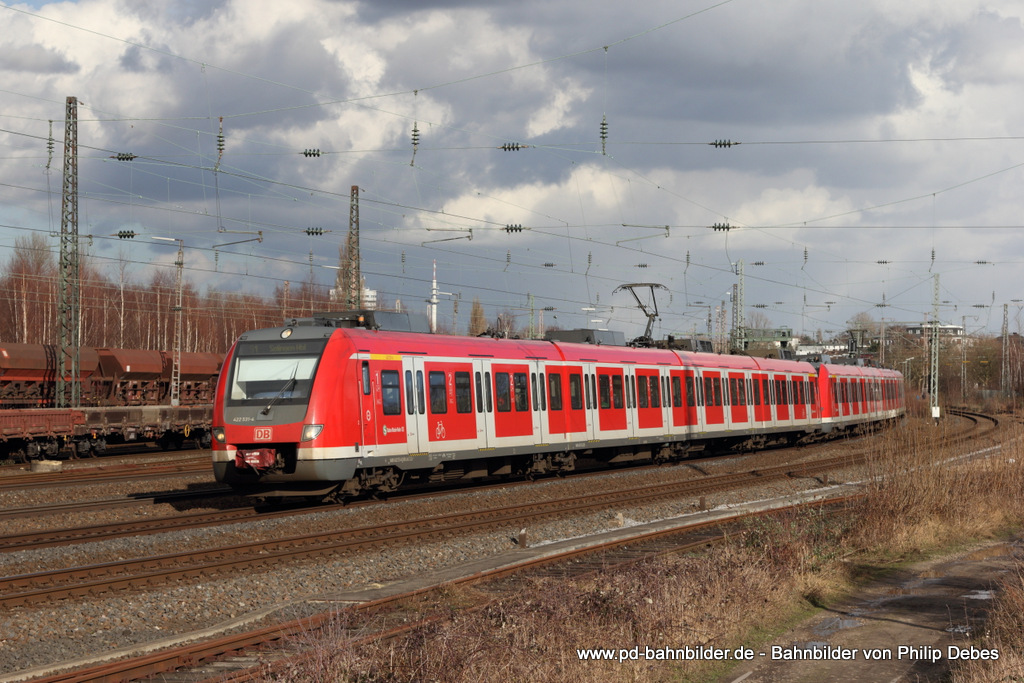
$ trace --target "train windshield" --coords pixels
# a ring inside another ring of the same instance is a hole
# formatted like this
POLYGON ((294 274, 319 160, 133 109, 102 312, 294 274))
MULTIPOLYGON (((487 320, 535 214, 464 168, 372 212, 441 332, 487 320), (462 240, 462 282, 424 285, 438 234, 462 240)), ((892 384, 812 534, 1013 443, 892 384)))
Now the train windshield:
POLYGON ((236 348, 232 365, 228 398, 228 404, 239 405, 261 404, 272 401, 276 404, 291 405, 307 403, 318 364, 327 340, 279 341, 239 342, 236 348))

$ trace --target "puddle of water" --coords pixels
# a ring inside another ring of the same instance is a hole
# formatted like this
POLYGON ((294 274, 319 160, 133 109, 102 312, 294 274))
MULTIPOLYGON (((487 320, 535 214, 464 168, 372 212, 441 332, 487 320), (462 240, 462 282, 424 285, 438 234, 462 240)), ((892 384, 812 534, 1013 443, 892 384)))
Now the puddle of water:
POLYGON ((964 559, 970 561, 976 561, 998 557, 1009 556, 1012 550, 1009 544, 1003 543, 976 550, 966 555, 964 559))
POLYGON ((843 629, 854 628, 862 625, 859 620, 850 618, 832 617, 824 621, 815 627, 814 631, 816 635, 827 636, 843 629))
POLYGON ((975 590, 971 593, 967 594, 961 596, 962 598, 980 600, 991 600, 994 596, 994 592, 989 590, 975 590))

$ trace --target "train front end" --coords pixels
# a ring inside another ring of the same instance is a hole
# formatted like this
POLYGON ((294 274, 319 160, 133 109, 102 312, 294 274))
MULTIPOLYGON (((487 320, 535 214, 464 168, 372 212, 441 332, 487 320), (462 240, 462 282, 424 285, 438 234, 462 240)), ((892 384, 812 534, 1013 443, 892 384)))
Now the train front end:
POLYGON ((350 351, 345 334, 338 329, 319 326, 293 326, 250 331, 240 337, 226 359, 218 384, 213 417, 213 463, 216 479, 242 494, 271 498, 295 496, 323 496, 354 475, 356 445, 346 448, 337 428, 338 415, 332 413, 343 407, 341 392, 350 351))

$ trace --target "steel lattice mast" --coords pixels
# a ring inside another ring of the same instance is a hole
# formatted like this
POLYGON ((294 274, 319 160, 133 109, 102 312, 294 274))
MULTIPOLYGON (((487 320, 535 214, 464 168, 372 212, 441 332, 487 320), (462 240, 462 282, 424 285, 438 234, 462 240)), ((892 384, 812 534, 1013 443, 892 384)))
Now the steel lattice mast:
POLYGON ((346 305, 350 311, 361 308, 361 272, 359 234, 359 187, 354 184, 351 188, 349 227, 346 244, 347 272, 347 280, 344 284, 347 294, 346 305))
POLYGON ((56 407, 76 407, 80 405, 81 387, 79 381, 79 285, 78 196, 77 98, 69 95, 66 101, 61 229, 59 264, 59 297, 58 306, 59 350, 56 368, 56 407))

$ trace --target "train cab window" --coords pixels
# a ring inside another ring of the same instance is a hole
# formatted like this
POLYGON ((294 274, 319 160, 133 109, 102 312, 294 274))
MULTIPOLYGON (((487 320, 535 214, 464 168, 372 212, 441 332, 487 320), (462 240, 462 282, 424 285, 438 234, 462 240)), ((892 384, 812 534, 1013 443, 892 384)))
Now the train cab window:
POLYGON ((569 382, 570 408, 574 410, 579 410, 583 409, 583 393, 581 385, 581 374, 570 374, 568 378, 569 382))
POLYGON ((682 392, 682 383, 680 377, 676 376, 671 377, 672 391, 672 397, 673 405, 680 407, 683 405, 682 392))
POLYGON ((545 375, 542 371, 540 374, 540 407, 542 411, 547 411, 546 393, 544 388, 545 386, 545 375))
POLYGON ((362 387, 364 395, 370 395, 371 391, 370 373, 368 361, 362 361, 362 387))
POLYGON ((455 372, 455 391, 456 413, 468 413, 472 412, 472 393, 470 376, 470 372, 455 372))
POLYGON ((561 375, 558 373, 548 373, 548 403, 552 411, 558 411, 562 410, 561 381, 561 375))
POLYGON ((475 374, 476 406, 476 413, 482 413, 484 409, 483 406, 483 398, 481 374, 478 370, 475 374))
POLYGON ((491 413, 493 409, 491 386, 491 372, 485 372, 484 374, 485 398, 486 412, 491 413))
POLYGON ((405 373, 406 405, 407 414, 412 415, 415 410, 415 402, 413 388, 412 371, 408 369, 405 373))
POLYGON ((638 395, 638 407, 643 408, 647 408, 649 404, 648 395, 648 378, 641 374, 637 379, 639 388, 638 395))
POLYGON ((416 375, 417 405, 418 413, 422 415, 425 413, 426 404, 425 399, 425 392, 423 372, 422 370, 417 370, 416 375))
POLYGON ((686 398, 687 406, 692 407, 696 407, 696 396, 693 377, 689 376, 685 377, 686 393, 686 398))
POLYGON ((624 404, 623 395, 623 378, 620 376, 612 376, 612 406, 617 409, 622 409, 624 404))
POLYGON ((537 377, 536 373, 531 373, 530 377, 531 387, 532 403, 534 411, 539 410, 539 403, 537 385, 537 377))
POLYGON ((603 375, 598 378, 599 384, 599 391, 600 403, 599 405, 601 409, 607 409, 611 407, 610 386, 610 379, 608 375, 603 375))
POLYGON ((381 387, 382 411, 384 415, 401 415, 401 398, 400 375, 399 371, 395 370, 381 370, 381 387))
POLYGON ((496 404, 496 408, 497 412, 511 412, 511 390, 510 379, 508 373, 495 373, 494 377, 496 404))
POLYGON ((528 386, 527 373, 514 373, 513 378, 515 406, 516 411, 522 412, 529 411, 528 386))
POLYGON ((430 413, 436 415, 447 413, 447 403, 446 382, 445 373, 442 371, 430 371, 428 374, 430 402, 430 413))

